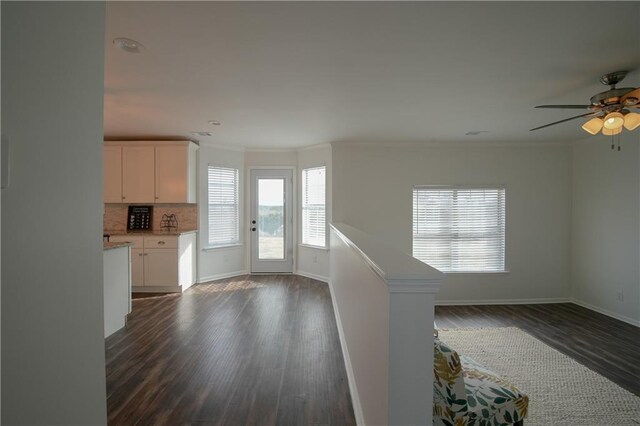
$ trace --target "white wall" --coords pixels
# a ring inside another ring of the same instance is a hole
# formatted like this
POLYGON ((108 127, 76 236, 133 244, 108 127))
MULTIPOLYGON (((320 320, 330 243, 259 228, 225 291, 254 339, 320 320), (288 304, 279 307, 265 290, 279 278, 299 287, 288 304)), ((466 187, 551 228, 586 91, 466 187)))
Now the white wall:
MULTIPOLYGON (((331 223, 332 178, 331 145, 319 145, 304 149, 298 150, 298 171, 297 179, 300 184, 298 186, 298 200, 301 200, 302 194, 301 182, 302 170, 306 168, 322 166, 326 167, 326 180, 327 224, 331 223)), ((297 244, 297 274, 328 282, 330 269, 329 262, 329 230, 327 227, 327 244, 326 249, 318 248, 297 244)), ((298 240, 301 241, 302 232, 300 202, 298 202, 298 240)))
POLYGON ((198 248, 198 282, 204 282, 247 273, 245 258, 245 248, 248 246, 244 224, 244 182, 245 178, 244 157, 244 152, 240 151, 201 145, 198 156, 199 165, 198 170, 199 180, 198 189, 199 193, 198 198, 199 241, 198 248), (207 196, 207 168, 209 164, 215 166, 238 168, 240 180, 239 186, 240 212, 241 225, 240 230, 241 245, 212 249, 208 249, 208 235, 207 231, 208 225, 207 196))
POLYGON ((623 133, 622 151, 612 151, 608 140, 603 137, 596 138, 575 144, 573 150, 573 174, 572 279, 573 295, 577 302, 591 308, 640 326, 640 271, 639 267, 640 249, 640 152, 637 134, 623 133))
POLYGON ((10 184, 2 193, 2 424, 106 424, 105 353, 103 334, 102 166, 105 5, 101 2, 2 2, 2 132, 10 144, 10 184))
POLYGON ((506 264, 509 274, 448 274, 437 298, 442 302, 543 301, 566 300, 570 297, 571 187, 571 146, 545 144, 517 146, 513 144, 494 145, 465 143, 447 146, 386 144, 382 145, 333 144, 333 221, 348 223, 375 236, 381 237, 404 252, 412 253, 412 186, 418 184, 506 184, 506 264))
MULTIPOLYGON (((1 177, 4 170, 1 163, 5 160, 1 152, 3 150, 0 148, 0 175, 1 177)), ((1 289, 1 237, 0 240, 0 296, 2 292, 1 289)), ((1 331, 0 333, 0 383, 2 382, 1 375, 1 352, 2 354, 1 347, 1 331)), ((1 127, 1 118, 0 121, 0 147, 2 144, 1 140, 4 138, 1 127)), ((2 398, 1 393, 1 384, 0 386, 0 424, 2 419, 1 408, 1 402, 2 398)), ((1 329, 1 295, 0 297, 0 331, 1 329)), ((0 204, 0 224, 1 222, 1 202, 0 204)), ((1 20, 1 8, 0 6, 0 22, 1 20)), ((0 99, 1 97, 1 83, 0 85, 0 99)), ((0 106, 0 117, 1 115, 1 104, 0 106)), ((1 69, 0 71, 0 81, 1 79, 1 69)), ((0 227, 0 237, 1 235, 1 225, 0 227)), ((1 198, 1 190, 0 192, 0 200, 1 198)))
POLYGON ((290 167, 294 169, 295 208, 294 229, 294 242, 296 249, 295 273, 324 281, 329 279, 329 258, 328 249, 319 249, 300 245, 300 190, 301 170, 304 168, 325 165, 327 169, 327 215, 329 224, 331 220, 331 145, 321 145, 300 149, 249 150, 245 151, 202 145, 199 151, 199 208, 198 206, 200 249, 198 263, 198 282, 204 282, 216 279, 248 273, 250 256, 250 242, 246 224, 250 222, 249 173, 251 168, 290 167), (208 164, 239 168, 241 177, 240 188, 241 210, 241 234, 242 244, 238 246, 207 250, 207 174, 206 170, 208 164))

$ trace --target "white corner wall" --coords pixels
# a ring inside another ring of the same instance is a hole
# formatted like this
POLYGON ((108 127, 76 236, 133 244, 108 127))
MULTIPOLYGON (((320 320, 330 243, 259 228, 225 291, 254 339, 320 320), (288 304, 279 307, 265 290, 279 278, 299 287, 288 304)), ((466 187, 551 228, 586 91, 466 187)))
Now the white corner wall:
POLYGON ((572 275, 572 289, 575 302, 584 306, 636 325, 640 326, 640 153, 637 135, 624 133, 622 141, 622 151, 612 151, 608 140, 601 136, 574 144, 573 151, 572 275))
POLYGON ((302 191, 301 182, 302 170, 306 168, 326 166, 326 196, 327 244, 326 248, 317 248, 303 245, 299 243, 302 237, 300 201, 298 204, 298 212, 297 216, 298 224, 297 265, 297 274, 316 279, 321 281, 328 282, 330 273, 329 248, 329 224, 332 223, 331 213, 332 187, 332 170, 331 145, 320 145, 298 150, 298 174, 297 179, 300 183, 298 186, 298 200, 302 200, 302 191))
POLYGON ((198 188, 198 218, 199 222, 198 265, 197 282, 205 282, 248 273, 245 261, 245 250, 248 245, 246 238, 246 227, 242 226, 244 222, 244 182, 245 178, 244 155, 243 151, 201 145, 198 154, 199 161, 198 173, 199 177, 198 188), (241 219, 240 234, 241 244, 236 246, 208 249, 208 223, 207 192, 208 188, 207 177, 207 165, 235 168, 239 169, 239 177, 240 221, 241 219))
POLYGON ((2 190, 2 310, 2 424, 106 425, 105 352, 103 332, 102 165, 105 7, 104 2, 2 2, 2 133, 9 142, 9 187, 2 190))
POLYGON ((425 145, 364 145, 339 143, 332 146, 333 186, 333 221, 353 224, 367 233, 381 238, 410 255, 412 248, 412 186, 418 184, 448 184, 469 185, 506 184, 506 262, 508 274, 448 274, 438 296, 438 303, 501 303, 566 301, 570 299, 571 212, 571 176, 572 150, 570 146, 554 144, 515 144, 491 145, 453 144, 449 146, 425 145))
POLYGON ((199 152, 199 204, 198 208, 199 228, 198 283, 249 273, 250 255, 250 242, 246 224, 250 222, 249 175, 251 168, 267 168, 290 167, 294 170, 295 209, 294 228, 294 243, 296 251, 295 268, 294 273, 304 276, 327 282, 329 275, 329 250, 310 247, 300 245, 300 191, 301 169, 323 165, 327 167, 327 221, 331 222, 332 155, 330 145, 320 145, 297 149, 275 149, 239 150, 201 145, 199 152), (208 164, 236 168, 240 169, 241 229, 241 245, 214 249, 207 249, 207 168, 208 164))

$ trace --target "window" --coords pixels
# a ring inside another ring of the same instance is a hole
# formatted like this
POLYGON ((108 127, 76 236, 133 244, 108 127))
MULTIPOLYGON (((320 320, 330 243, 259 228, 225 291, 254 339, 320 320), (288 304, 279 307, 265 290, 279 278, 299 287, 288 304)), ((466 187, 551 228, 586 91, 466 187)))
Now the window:
POLYGON ((326 170, 324 166, 313 168, 303 169, 302 174, 302 244, 322 247, 326 247, 326 202, 325 198, 326 178, 326 170))
POLYGON ((422 261, 444 272, 505 272, 505 187, 479 188, 444 186, 415 186, 413 192, 413 256, 422 261))
POLYGON ((208 165, 208 244, 212 246, 239 244, 239 169, 216 167, 208 165))

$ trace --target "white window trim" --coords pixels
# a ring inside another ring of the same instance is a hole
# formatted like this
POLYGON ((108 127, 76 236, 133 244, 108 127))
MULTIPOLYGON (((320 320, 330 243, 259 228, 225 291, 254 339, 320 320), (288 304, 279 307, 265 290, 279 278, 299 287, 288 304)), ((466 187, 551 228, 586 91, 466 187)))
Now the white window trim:
POLYGON ((243 221, 242 190, 242 168, 231 164, 220 164, 208 163, 206 167, 206 216, 205 220, 206 224, 206 246, 202 247, 202 251, 207 252, 232 248, 244 245, 242 227, 241 225, 243 221), (209 222, 209 189, 208 184, 209 168, 220 168, 237 170, 237 180, 236 184, 237 188, 237 201, 238 223, 238 241, 216 244, 209 244, 209 233, 210 229, 209 222))
POLYGON ((330 250, 329 249, 328 245, 323 247, 324 246, 318 246, 300 243, 297 245, 300 247, 317 250, 320 251, 327 252, 330 250))
MULTIPOLYGON (((459 276, 468 275, 507 275, 511 273, 511 269, 509 267, 509 259, 507 247, 507 215, 506 194, 507 186, 504 184, 495 184, 491 185, 414 185, 411 191, 418 189, 449 189, 453 190, 486 189, 501 189, 505 191, 504 220, 504 269, 500 271, 440 271, 447 275, 455 275, 459 276)), ((412 218, 412 253, 413 251, 413 216, 412 218)), ((413 205, 412 207, 412 217, 413 215, 413 205)))
POLYGON ((299 246, 304 247, 311 248, 319 250, 328 251, 329 247, 328 236, 329 238, 328 225, 328 219, 327 196, 328 190, 327 186, 328 178, 328 169, 325 163, 314 165, 308 165, 301 167, 300 182, 300 237, 299 246), (313 169, 317 169, 322 167, 324 171, 325 188, 324 186, 324 214, 325 218, 324 225, 324 245, 316 245, 302 242, 303 236, 303 213, 304 211, 302 201, 304 198, 303 193, 305 189, 303 186, 303 176, 305 170, 313 169))

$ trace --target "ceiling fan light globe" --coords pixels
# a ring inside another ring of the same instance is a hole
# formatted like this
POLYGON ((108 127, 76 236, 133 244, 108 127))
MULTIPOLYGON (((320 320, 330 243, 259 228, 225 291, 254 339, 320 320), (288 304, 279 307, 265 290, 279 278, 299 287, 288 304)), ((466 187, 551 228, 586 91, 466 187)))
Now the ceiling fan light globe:
POLYGON ((631 112, 627 113, 624 117, 624 126, 627 130, 631 131, 634 130, 640 126, 640 114, 631 112))
POLYGON ((603 125, 605 129, 612 130, 617 129, 621 129, 623 125, 624 121, 624 116, 619 112, 611 112, 605 116, 603 125))
POLYGON ((613 129, 608 129, 605 127, 603 127, 602 130, 602 134, 606 136, 613 136, 621 133, 622 131, 622 127, 620 127, 613 129))
POLYGON ((591 134, 591 135, 595 135, 600 132, 604 124, 602 119, 597 117, 590 120, 583 124, 582 129, 591 134))

